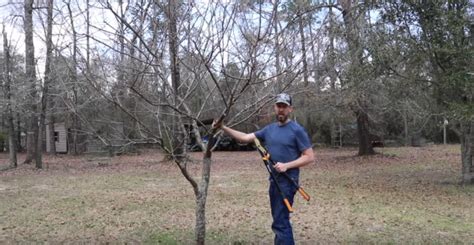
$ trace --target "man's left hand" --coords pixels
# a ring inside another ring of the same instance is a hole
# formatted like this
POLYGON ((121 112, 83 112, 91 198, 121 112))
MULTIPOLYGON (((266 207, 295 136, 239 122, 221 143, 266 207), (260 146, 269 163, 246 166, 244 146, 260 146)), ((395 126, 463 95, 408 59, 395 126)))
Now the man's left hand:
POLYGON ((287 165, 283 163, 277 162, 274 166, 275 170, 278 172, 286 172, 288 169, 287 165))

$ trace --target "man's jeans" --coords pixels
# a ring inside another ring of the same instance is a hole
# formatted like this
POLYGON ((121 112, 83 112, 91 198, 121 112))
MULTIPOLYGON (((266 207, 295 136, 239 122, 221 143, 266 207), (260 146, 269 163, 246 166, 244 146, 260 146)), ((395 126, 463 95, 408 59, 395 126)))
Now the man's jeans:
MULTIPOLYGON (((272 229, 275 235, 274 245, 293 245, 294 243, 292 228, 289 218, 289 212, 287 208, 284 204, 283 199, 276 186, 273 180, 270 179, 270 185, 269 190, 271 209, 272 216, 273 218, 272 229)), ((278 176, 278 182, 280 185, 282 191, 285 195, 292 206, 293 204, 294 196, 297 190, 297 188, 287 179, 283 176, 278 176)), ((298 181, 297 179, 294 180, 298 181)))

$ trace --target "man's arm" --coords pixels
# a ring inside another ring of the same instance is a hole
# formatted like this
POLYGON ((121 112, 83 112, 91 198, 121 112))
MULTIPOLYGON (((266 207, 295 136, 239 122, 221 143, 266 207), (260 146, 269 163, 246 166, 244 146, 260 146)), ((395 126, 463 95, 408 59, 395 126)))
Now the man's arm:
POLYGON ((285 172, 289 169, 302 167, 311 163, 314 162, 314 153, 312 148, 310 147, 302 152, 301 156, 297 159, 293 161, 285 163, 281 163, 279 162, 275 164, 274 168, 279 172, 285 172))
POLYGON ((249 133, 249 134, 238 131, 223 125, 221 127, 224 132, 228 135, 242 143, 248 143, 253 142, 256 137, 254 133, 249 133))

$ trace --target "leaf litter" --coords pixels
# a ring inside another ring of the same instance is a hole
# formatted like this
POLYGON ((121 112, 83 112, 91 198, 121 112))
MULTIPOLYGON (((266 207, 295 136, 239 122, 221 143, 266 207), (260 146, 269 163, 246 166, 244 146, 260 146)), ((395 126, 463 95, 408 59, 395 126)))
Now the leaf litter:
MULTIPOLYGON (((179 244, 190 244, 193 238, 195 201, 191 186, 182 176, 174 163, 164 160, 164 155, 156 151, 150 151, 137 155, 129 156, 125 155, 108 158, 61 155, 57 156, 44 156, 45 170, 35 170, 33 165, 20 164, 18 168, 0 172, 0 242, 108 243, 138 243, 168 239, 172 239, 179 244)), ((474 243, 474 187, 459 185, 461 171, 460 166, 459 145, 441 146, 386 148, 377 155, 366 157, 356 157, 356 149, 316 149, 316 163, 302 169, 300 182, 313 199, 308 203, 297 195, 294 205, 295 211, 291 218, 297 242, 301 244, 334 243, 474 243)), ((206 213, 209 244, 235 243, 272 244, 273 238, 267 190, 268 182, 266 172, 256 152, 214 152, 206 213)), ((200 177, 200 163, 201 153, 192 153, 193 163, 187 164, 194 176, 200 177)), ((7 156, 2 156, 0 166, 7 166, 7 156)), ((20 154, 20 162, 25 156, 20 154)))

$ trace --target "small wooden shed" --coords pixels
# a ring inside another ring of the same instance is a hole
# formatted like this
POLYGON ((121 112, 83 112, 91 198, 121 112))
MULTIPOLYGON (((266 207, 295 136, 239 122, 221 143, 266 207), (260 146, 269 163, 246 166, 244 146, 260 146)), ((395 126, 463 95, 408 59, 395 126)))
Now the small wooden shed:
MULTIPOLYGON (((56 152, 59 153, 66 153, 68 152, 67 147, 67 130, 64 122, 60 123, 55 123, 54 126, 54 138, 55 142, 54 143, 56 148, 56 152)), ((46 150, 47 152, 51 152, 51 145, 50 138, 46 136, 46 150)), ((49 135, 49 127, 46 127, 46 135, 49 135)))

